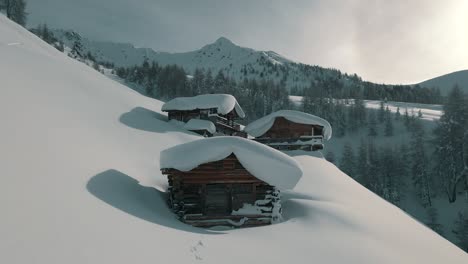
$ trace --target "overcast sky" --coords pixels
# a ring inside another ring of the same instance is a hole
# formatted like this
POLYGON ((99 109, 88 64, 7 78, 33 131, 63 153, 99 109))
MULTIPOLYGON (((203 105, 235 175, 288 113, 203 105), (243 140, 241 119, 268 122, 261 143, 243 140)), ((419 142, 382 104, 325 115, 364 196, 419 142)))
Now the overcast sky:
POLYGON ((415 83, 447 73, 468 68, 468 0, 342 0, 299 0, 295 1, 263 0, 237 0, 233 1, 199 0, 188 1, 128 0, 28 0, 29 26, 46 23, 53 27, 74 29, 92 39, 125 42, 162 51, 177 52, 194 50, 214 41, 221 36, 225 36, 237 44, 260 50, 273 50, 297 62, 336 68, 349 73, 355 73, 370 81, 389 83, 415 83))

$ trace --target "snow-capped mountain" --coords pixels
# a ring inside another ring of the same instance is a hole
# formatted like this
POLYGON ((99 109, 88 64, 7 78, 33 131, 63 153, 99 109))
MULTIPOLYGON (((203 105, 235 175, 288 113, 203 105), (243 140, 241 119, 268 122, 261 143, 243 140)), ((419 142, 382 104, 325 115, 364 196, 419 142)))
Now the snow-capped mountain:
POLYGON ((257 228, 219 231, 200 229, 180 223, 166 206, 165 197, 166 179, 161 175, 158 161, 161 150, 201 137, 169 124, 160 109, 162 102, 143 96, 56 50, 29 32, 0 15, 0 115, 2 122, 0 137, 0 206, 2 213, 0 220, 0 263, 7 263, 231 263, 249 262, 261 263, 308 262, 312 260, 323 263, 468 263, 468 255, 394 206, 386 202, 361 186, 323 158, 304 155, 293 157, 301 165, 304 173, 295 190, 283 195, 283 223, 257 228))
POLYGON ((468 94, 468 70, 462 70, 437 77, 427 80, 418 84, 421 86, 428 87, 436 87, 440 88, 442 94, 446 95, 456 84, 468 94))
POLYGON ((64 30, 54 30, 54 35, 67 46, 72 47, 78 42, 84 54, 89 53, 93 55, 97 61, 113 63, 117 67, 127 67, 142 64, 145 60, 154 61, 161 65, 177 65, 182 67, 191 75, 196 68, 210 70, 214 74, 221 70, 225 74, 238 80, 244 77, 269 80, 273 80, 277 82, 284 82, 288 88, 301 88, 309 86, 312 80, 318 76, 322 78, 329 76, 338 76, 339 71, 294 62, 273 51, 259 51, 249 48, 238 46, 225 37, 221 37, 214 42, 194 51, 179 53, 158 52, 148 48, 139 48, 127 43, 104 42, 94 41, 82 36, 74 31, 64 30))

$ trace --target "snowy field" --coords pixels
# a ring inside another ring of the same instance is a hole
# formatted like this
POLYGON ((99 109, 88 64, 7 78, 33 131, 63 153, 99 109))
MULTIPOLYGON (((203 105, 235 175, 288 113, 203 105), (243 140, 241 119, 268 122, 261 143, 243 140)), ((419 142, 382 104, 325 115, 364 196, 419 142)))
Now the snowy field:
MULTIPOLYGON (((406 109, 411 117, 412 113, 417 116, 420 110, 422 114, 422 119, 426 120, 433 121, 439 120, 442 115, 442 105, 430 104, 421 104, 415 103, 401 102, 387 101, 384 105, 389 107, 389 109, 392 113, 396 113, 398 108, 400 108, 400 113, 403 115, 406 109)), ((371 109, 379 109, 381 101, 377 100, 364 100, 366 108, 371 109)), ((290 96, 290 101, 296 106, 300 106, 302 103, 302 96, 290 96)))
POLYGON ((166 122, 167 118, 160 110, 162 102, 148 98, 110 79, 84 64, 67 57, 0 14, 0 117, 2 121, 0 133, 0 209, 0 263, 266 263, 406 263, 468 263, 468 255, 394 206, 377 197, 322 158, 299 154, 294 158, 305 171, 294 191, 285 193, 283 198, 284 222, 266 227, 219 231, 199 229, 178 222, 165 203, 166 180, 159 171, 159 157, 162 150, 200 137, 166 122))

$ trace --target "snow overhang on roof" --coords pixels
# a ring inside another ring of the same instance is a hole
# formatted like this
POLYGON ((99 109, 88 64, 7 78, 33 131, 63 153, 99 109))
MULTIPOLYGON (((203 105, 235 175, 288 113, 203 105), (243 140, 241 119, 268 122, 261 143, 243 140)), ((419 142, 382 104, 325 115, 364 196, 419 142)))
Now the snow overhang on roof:
POLYGON ((254 137, 258 137, 266 133, 273 125, 276 117, 282 117, 292 122, 303 124, 314 125, 318 125, 324 127, 324 139, 329 140, 332 135, 332 130, 331 126, 328 121, 316 116, 302 112, 290 110, 282 110, 270 114, 255 121, 251 123, 245 127, 244 131, 254 137))
POLYGON ((206 94, 192 97, 179 97, 171 100, 165 103, 162 107, 162 111, 184 111, 200 109, 207 109, 216 108, 219 114, 225 115, 234 110, 240 118, 244 118, 245 114, 243 110, 238 103, 235 97, 231 95, 227 94, 206 94))
POLYGON ((191 119, 184 125, 184 129, 189 130, 205 130, 213 134, 216 132, 216 128, 214 124, 211 121, 198 119, 191 119))
POLYGON ((176 169, 182 171, 189 171, 202 164, 221 160, 232 154, 234 154, 245 169, 257 178, 267 183, 280 189, 293 189, 302 176, 302 169, 298 162, 289 156, 281 152, 260 143, 250 140, 238 137, 230 137, 226 136, 198 140, 176 146, 165 150, 161 152, 160 161, 160 167, 163 169, 176 169))

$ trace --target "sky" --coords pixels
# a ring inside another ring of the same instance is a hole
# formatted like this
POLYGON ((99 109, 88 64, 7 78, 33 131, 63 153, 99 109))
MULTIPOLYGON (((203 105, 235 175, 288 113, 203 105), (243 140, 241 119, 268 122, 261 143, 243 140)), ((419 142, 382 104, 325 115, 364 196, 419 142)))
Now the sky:
POLYGON ((45 23, 54 28, 74 29, 90 39, 126 42, 142 47, 149 47, 159 51, 177 52, 192 51, 212 42, 223 35, 238 45, 261 50, 272 50, 294 61, 338 69, 348 73, 356 73, 366 80, 381 83, 410 84, 419 82, 454 71, 468 69, 468 0, 341 0, 298 0, 294 1, 278 0, 238 0, 234 1, 208 0, 185 1, 175 0, 162 1, 157 0, 27 0, 29 16, 28 26, 45 23))

